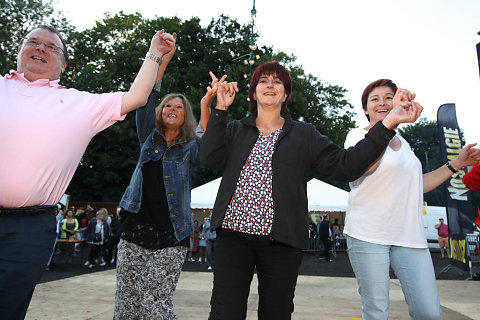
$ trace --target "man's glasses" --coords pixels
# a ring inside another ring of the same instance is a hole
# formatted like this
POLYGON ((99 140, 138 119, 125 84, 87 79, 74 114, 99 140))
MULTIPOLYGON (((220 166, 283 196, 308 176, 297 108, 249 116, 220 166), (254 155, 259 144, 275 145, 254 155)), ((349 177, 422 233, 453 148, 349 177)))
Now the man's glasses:
POLYGON ((33 46, 38 47, 43 44, 46 50, 54 53, 57 54, 63 53, 63 49, 62 49, 54 44, 52 43, 46 43, 41 41, 36 38, 24 38, 24 44, 31 46, 33 46))

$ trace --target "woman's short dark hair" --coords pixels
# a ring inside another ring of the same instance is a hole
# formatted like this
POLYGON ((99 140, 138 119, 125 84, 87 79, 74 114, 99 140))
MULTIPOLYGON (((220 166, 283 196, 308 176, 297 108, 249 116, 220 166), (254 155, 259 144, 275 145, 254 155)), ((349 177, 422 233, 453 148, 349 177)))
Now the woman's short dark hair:
POLYGON ((254 98, 254 94, 256 90, 256 87, 260 79, 260 77, 274 75, 279 78, 282 82, 284 86, 287 97, 283 103, 282 102, 281 114, 285 113, 287 109, 287 104, 290 99, 292 90, 292 81, 291 76, 288 70, 276 61, 270 61, 272 62, 267 62, 260 65, 255 69, 253 74, 251 78, 250 85, 248 92, 248 96, 250 100, 250 112, 256 115, 257 111, 257 102, 254 98))
POLYGON ((67 48, 66 44, 62 36, 58 30, 52 26, 48 25, 37 25, 31 29, 26 32, 22 37, 19 43, 19 49, 22 47, 24 40, 29 33, 37 29, 44 29, 51 32, 58 36, 62 44, 62 51, 64 58, 66 64, 68 60, 68 55, 67 48))
MULTIPOLYGON (((392 80, 388 79, 379 79, 369 84, 364 90, 361 98, 363 110, 367 111, 367 107, 368 97, 369 95, 375 88, 385 86, 391 88, 394 94, 395 94, 398 88, 397 86, 392 80)), ((367 119, 370 121, 368 114, 366 114, 367 119)))

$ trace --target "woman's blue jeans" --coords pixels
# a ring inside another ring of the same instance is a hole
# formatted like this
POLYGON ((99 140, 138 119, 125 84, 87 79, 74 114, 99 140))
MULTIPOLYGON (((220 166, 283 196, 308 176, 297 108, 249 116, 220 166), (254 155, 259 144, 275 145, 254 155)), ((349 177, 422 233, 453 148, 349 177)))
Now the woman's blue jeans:
POLYGON ((359 290, 362 300, 362 319, 376 319, 388 319, 389 313, 389 291, 390 281, 389 272, 390 264, 400 282, 409 310, 410 318, 415 320, 424 319, 441 319, 441 310, 432 260, 428 249, 411 248, 396 246, 375 244, 363 241, 347 236, 348 255, 359 286, 359 290))

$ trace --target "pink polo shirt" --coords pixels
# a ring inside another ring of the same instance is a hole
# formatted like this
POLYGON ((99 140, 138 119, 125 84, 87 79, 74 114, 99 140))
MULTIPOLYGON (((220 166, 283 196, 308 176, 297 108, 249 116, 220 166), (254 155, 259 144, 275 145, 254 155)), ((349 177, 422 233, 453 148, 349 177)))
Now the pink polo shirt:
POLYGON ((0 206, 10 208, 38 205, 56 205, 67 188, 91 138, 117 121, 125 118, 121 114, 122 92, 101 94, 93 94, 72 89, 67 89, 59 85, 57 81, 49 81, 45 79, 30 82, 21 74, 12 71, 9 75, 0 78, 0 206))

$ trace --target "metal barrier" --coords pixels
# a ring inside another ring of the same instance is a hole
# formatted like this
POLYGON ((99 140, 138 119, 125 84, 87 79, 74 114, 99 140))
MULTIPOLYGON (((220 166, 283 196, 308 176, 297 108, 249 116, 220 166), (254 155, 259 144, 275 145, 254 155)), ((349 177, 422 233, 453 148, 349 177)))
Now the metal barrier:
MULTIPOLYGON (((336 252, 345 251, 347 250, 346 239, 345 237, 340 237, 338 236, 334 238, 330 238, 330 251, 335 259, 336 256, 336 252)), ((322 245, 319 249, 318 244, 318 240, 316 235, 310 237, 310 243, 309 247, 306 251, 320 251, 324 250, 322 245)))
POLYGON ((475 268, 480 266, 480 250, 479 235, 477 234, 466 234, 466 249, 468 260, 470 275, 470 279, 472 279, 474 274, 474 270, 475 268))

